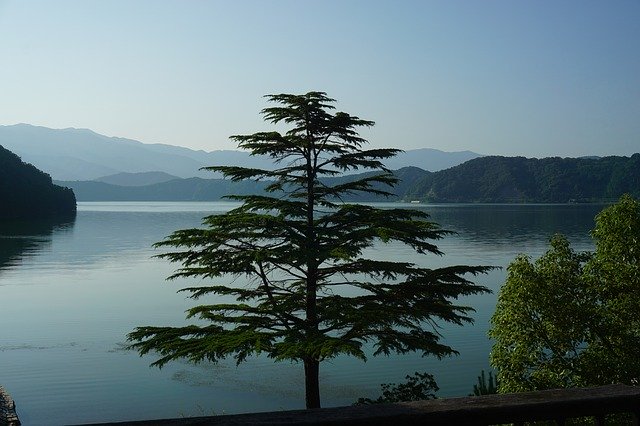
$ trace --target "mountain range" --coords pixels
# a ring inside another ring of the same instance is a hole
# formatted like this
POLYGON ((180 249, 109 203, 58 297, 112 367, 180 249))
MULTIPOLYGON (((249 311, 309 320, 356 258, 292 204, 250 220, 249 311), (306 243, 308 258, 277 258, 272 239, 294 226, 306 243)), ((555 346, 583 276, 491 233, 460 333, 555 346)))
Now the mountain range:
MULTIPOLYGON (((146 144, 128 139, 107 137, 88 130, 76 129, 57 130, 23 124, 11 126, 0 126, 0 144, 20 155, 25 162, 30 162, 55 178, 55 183, 74 189, 78 201, 205 201, 218 200, 225 195, 262 193, 265 183, 251 181, 235 182, 218 178, 213 173, 200 171, 201 167, 212 165, 235 165, 267 169, 273 167, 272 160, 240 151, 195 151, 187 148, 158 144, 146 144)), ((450 153, 430 149, 408 150, 387 162, 387 166, 399 177, 400 182, 394 189, 394 200, 440 202, 549 202, 553 203, 610 201, 625 193, 640 197, 640 153, 630 157, 536 158, 483 156, 469 151, 450 153)), ((356 174, 327 179, 327 184, 360 177, 356 174)), ((379 198, 354 197, 352 201, 385 201, 379 198)))
MULTIPOLYGON (((112 176, 125 173, 116 184, 131 185, 121 179, 131 178, 135 181, 140 181, 140 175, 134 178, 131 174, 160 172, 180 178, 200 177, 205 178, 221 177, 210 172, 199 170, 200 168, 213 165, 239 165, 267 169, 274 167, 270 159, 249 155, 246 151, 230 150, 218 150, 209 152, 162 144, 146 144, 131 139, 104 136, 87 129, 54 129, 26 124, 0 126, 0 145, 20 156, 23 161, 30 163, 49 174, 54 180, 69 181, 82 181, 95 180, 111 183, 112 176)), ((406 151, 387 161, 386 165, 391 169, 413 166, 430 171, 443 170, 482 155, 470 151, 456 152, 446 152, 425 148, 406 151)), ((158 183, 150 181, 144 184, 158 183)))
MULTIPOLYGON (((401 181, 393 189, 394 196, 390 199, 371 195, 346 197, 347 201, 414 201, 452 203, 556 203, 579 202, 607 202, 619 198, 624 192, 640 198, 640 153, 629 157, 575 158, 535 158, 488 156, 474 159, 448 169, 435 172, 426 171, 416 167, 405 167, 393 172, 401 181)), ((236 182, 220 179, 205 179, 197 178, 175 179, 143 186, 126 186, 94 181, 69 181, 55 182, 60 185, 71 187, 80 201, 216 201, 229 194, 245 195, 263 193, 266 182, 244 181, 236 182)), ((325 179, 325 183, 330 186, 363 177, 367 174, 361 174, 325 179)))

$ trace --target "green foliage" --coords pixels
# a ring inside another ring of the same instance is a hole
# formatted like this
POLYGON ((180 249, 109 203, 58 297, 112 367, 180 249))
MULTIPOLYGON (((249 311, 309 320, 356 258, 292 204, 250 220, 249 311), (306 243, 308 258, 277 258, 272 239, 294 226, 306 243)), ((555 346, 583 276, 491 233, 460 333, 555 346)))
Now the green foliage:
POLYGON ((598 337, 594 340, 593 351, 588 352, 589 362, 600 370, 594 373, 594 381, 606 381, 640 385, 640 318, 640 257, 640 202, 625 194, 618 203, 602 211, 596 218, 596 225, 592 233, 596 243, 596 248, 592 259, 585 267, 590 290, 598 295, 598 308, 593 320, 595 324, 592 332, 598 337))
POLYGON ((333 110, 333 101, 323 93, 313 92, 303 95, 268 95, 268 100, 277 104, 262 111, 266 121, 290 127, 285 133, 272 131, 233 136, 239 147, 257 155, 269 155, 279 168, 271 170, 218 166, 209 169, 222 172, 233 181, 254 180, 266 183, 265 195, 236 195, 229 198, 242 202, 241 206, 223 214, 204 218, 205 228, 178 230, 157 246, 177 249, 160 256, 182 265, 171 278, 190 277, 207 279, 206 285, 182 289, 194 299, 207 299, 206 303, 191 308, 187 315, 197 323, 184 327, 139 327, 129 335, 133 347, 143 354, 153 351, 161 357, 153 364, 160 366, 181 357, 195 362, 233 357, 240 363, 250 356, 265 354, 276 360, 292 360, 304 363, 307 407, 319 407, 318 375, 319 363, 345 353, 366 361, 369 344, 374 355, 419 351, 424 355, 444 356, 456 353, 454 349, 442 343, 435 324, 440 321, 461 325, 470 322, 472 308, 455 303, 457 297, 489 291, 469 281, 469 275, 488 271, 484 266, 454 266, 432 270, 409 262, 395 262, 362 256, 365 249, 381 242, 403 243, 421 254, 441 254, 433 242, 450 234, 428 220, 428 215, 417 210, 382 209, 364 205, 346 204, 340 201, 350 193, 386 194, 396 180, 381 161, 398 153, 395 149, 362 149, 366 141, 358 136, 356 128, 373 126, 373 122, 333 110), (355 170, 375 171, 362 178, 328 185, 324 178, 355 170))
POLYGON ((596 226, 592 234, 596 241, 595 253, 575 253, 563 236, 554 236, 550 250, 534 263, 526 256, 520 255, 509 265, 507 279, 499 294, 497 307, 492 319, 492 327, 489 333, 495 341, 491 355, 491 364, 498 370, 501 393, 564 387, 599 385, 613 383, 637 384, 640 377, 640 354, 637 349, 640 342, 640 300, 637 296, 640 291, 640 203, 626 195, 616 204, 602 211, 596 218, 596 226))
POLYGON ((551 241, 551 249, 533 264, 527 256, 520 255, 509 265, 507 279, 499 294, 497 307, 492 319, 492 326, 489 335, 496 340, 491 353, 491 363, 498 370, 502 392, 511 392, 559 387, 568 387, 578 385, 572 366, 582 349, 582 343, 586 338, 585 322, 589 320, 592 302, 584 292, 583 267, 588 255, 574 252, 564 237, 557 235, 551 241))
POLYGON ((382 395, 374 400, 367 398, 359 398, 354 405, 359 405, 415 401, 432 399, 436 399, 436 393, 439 389, 433 376, 426 373, 415 372, 414 375, 406 375, 406 382, 397 385, 393 383, 381 384, 382 395))
POLYGON ((485 371, 483 369, 480 376, 478 376, 478 384, 473 386, 473 394, 476 396, 484 395, 497 394, 498 392, 498 382, 497 377, 493 376, 493 374, 490 370, 489 374, 488 381, 485 375, 485 371))
POLYGON ((73 217, 76 212, 76 200, 72 190, 53 185, 50 176, 30 164, 25 163, 15 154, 0 146, 0 200, 2 208, 0 208, 0 219, 65 218, 73 217))

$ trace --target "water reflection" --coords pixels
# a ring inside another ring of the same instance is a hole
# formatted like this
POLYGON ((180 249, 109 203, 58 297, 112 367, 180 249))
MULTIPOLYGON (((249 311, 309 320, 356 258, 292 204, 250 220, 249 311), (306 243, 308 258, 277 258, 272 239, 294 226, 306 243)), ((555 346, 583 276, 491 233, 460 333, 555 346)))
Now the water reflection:
POLYGON ((562 233, 570 239, 577 238, 584 238, 594 226, 594 216, 606 206, 597 203, 588 205, 484 205, 426 206, 422 208, 429 213, 434 221, 438 223, 444 228, 458 232, 462 238, 479 242, 525 240, 547 240, 556 233, 562 233))
MULTIPOLYGON (((139 358, 137 353, 121 350, 126 334, 138 325, 185 325, 184 311, 196 303, 175 290, 191 285, 201 285, 201 280, 164 281, 179 266, 151 256, 165 251, 151 246, 178 228, 200 227, 203 216, 226 211, 234 205, 219 203, 79 203, 77 220, 66 223, 0 223, 0 323, 3 327, 0 339, 0 361, 3 384, 18 402, 24 424, 73 424, 103 421, 115 421, 200 414, 195 407, 229 413, 301 408, 301 366, 258 357, 238 369, 232 361, 214 365, 206 363, 195 366, 185 362, 172 363, 161 370, 148 368, 154 356, 139 358), (100 405, 120 408, 115 412, 109 409, 97 410, 100 405)), ((558 231, 566 234, 576 249, 589 249, 593 217, 603 206, 587 205, 410 205, 428 212, 434 221, 458 234, 436 242, 445 256, 419 255, 401 244, 379 244, 364 253, 375 258, 418 262, 428 268, 461 264, 506 266, 520 251, 537 257, 547 249, 549 236, 558 231)), ((440 360, 413 355, 370 358, 367 363, 344 356, 325 363, 321 370, 325 405, 348 405, 360 396, 377 397, 380 383, 397 382, 414 371, 433 372, 441 388, 439 396, 466 396, 481 369, 487 369, 491 344, 486 334, 500 285, 505 281, 504 268, 476 278, 478 283, 491 288, 495 293, 464 298, 459 303, 475 307, 475 325, 443 328, 444 342, 460 351, 460 356, 440 360)), ((383 205, 406 208, 408 204, 383 205)))
POLYGON ((0 273, 4 270, 9 269, 18 265, 26 258, 33 256, 46 250, 51 244, 53 238, 53 234, 62 234, 72 231, 75 221, 75 217, 62 220, 53 220, 7 221, 0 221, 0 273))

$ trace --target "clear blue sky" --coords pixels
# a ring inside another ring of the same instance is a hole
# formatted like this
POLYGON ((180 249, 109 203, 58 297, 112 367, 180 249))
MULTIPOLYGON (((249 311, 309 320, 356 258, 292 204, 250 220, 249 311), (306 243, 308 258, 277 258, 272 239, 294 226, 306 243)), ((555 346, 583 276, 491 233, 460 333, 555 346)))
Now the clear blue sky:
POLYGON ((88 128, 106 135, 132 138, 147 143, 165 143, 207 150, 235 148, 227 136, 269 129, 257 113, 265 105, 262 95, 270 93, 302 93, 312 90, 324 91, 338 100, 337 108, 376 122, 376 126, 364 134, 374 147, 435 148, 447 151, 470 150, 485 154, 537 156, 626 155, 640 151, 640 1, 485 0, 447 1, 299 0, 213 1, 155 0, 0 0, 0 124, 28 123, 56 128, 88 128))

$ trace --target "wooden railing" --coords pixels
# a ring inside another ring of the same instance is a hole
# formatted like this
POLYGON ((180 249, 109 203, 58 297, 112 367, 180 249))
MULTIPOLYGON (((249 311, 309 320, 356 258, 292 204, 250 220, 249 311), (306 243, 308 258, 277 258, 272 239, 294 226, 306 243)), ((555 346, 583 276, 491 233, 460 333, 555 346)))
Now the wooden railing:
MULTIPOLYGON (((621 385, 609 385, 599 387, 540 391, 513 394, 441 399, 403 403, 343 407, 319 409, 190 418, 152 420, 120 423, 118 425, 304 425, 341 425, 345 426, 368 425, 389 425, 394 426, 422 424, 427 425, 469 425, 522 424, 533 421, 550 420, 562 425, 567 419, 577 418, 580 425, 588 416, 595 425, 603 425, 608 414, 629 413, 624 417, 617 417, 612 424, 628 424, 639 425, 640 411, 640 388, 621 385)), ((0 387, 0 425, 20 425, 12 399, 0 387)))
POLYGON ((349 426, 364 425, 469 425, 522 424, 533 421, 550 420, 562 425, 568 419, 577 418, 579 424, 589 417, 594 424, 603 424, 607 415, 621 413, 630 413, 625 417, 618 417, 613 424, 637 424, 640 413, 640 388, 621 385, 610 385, 598 387, 541 391, 512 394, 440 399, 403 403, 342 407, 318 409, 191 418, 155 420, 117 424, 146 425, 335 425, 349 426))

